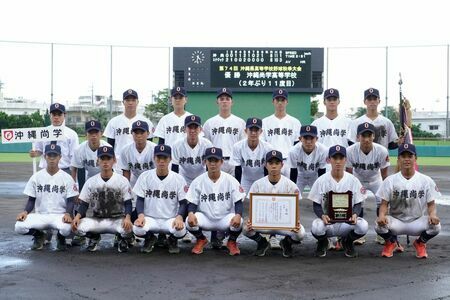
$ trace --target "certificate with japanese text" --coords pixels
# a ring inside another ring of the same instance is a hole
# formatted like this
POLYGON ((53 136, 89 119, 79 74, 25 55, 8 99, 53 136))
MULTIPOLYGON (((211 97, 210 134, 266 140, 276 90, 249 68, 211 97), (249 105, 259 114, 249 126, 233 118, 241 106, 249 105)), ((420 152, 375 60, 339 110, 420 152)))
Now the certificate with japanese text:
POLYGON ((250 193, 250 214, 249 218, 254 229, 287 229, 285 230, 295 229, 299 219, 298 194, 276 194, 254 193, 250 193))

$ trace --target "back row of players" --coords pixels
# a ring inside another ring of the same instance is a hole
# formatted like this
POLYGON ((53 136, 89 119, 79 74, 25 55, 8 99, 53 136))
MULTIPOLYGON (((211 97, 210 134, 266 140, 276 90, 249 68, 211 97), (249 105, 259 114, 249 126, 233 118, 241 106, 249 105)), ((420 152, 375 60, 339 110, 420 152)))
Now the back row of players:
MULTIPOLYGON (((183 236, 183 219, 188 214, 186 227, 198 240, 192 252, 201 254, 206 241, 200 229, 229 232, 228 247, 231 255, 240 254, 235 240, 242 229, 242 202, 248 192, 287 193, 302 192, 306 186, 312 187, 309 197, 315 202, 314 211, 319 218, 313 222, 312 233, 318 240, 316 255, 325 256, 329 236, 342 236, 346 256, 356 256, 352 243, 366 234, 368 226, 362 217, 362 202, 365 198, 365 188, 376 194, 377 207, 382 207, 378 222, 380 235, 387 241, 383 250, 383 256, 392 256, 393 251, 403 249, 396 241, 396 234, 405 232, 392 230, 385 216, 388 201, 395 200, 394 214, 400 212, 400 220, 408 223, 428 214, 433 221, 413 227, 419 237, 415 244, 418 257, 426 257, 425 242, 439 231, 439 220, 435 215, 434 200, 438 193, 431 178, 420 174, 421 185, 406 183, 409 187, 385 184, 379 189, 387 175, 389 160, 388 149, 398 148, 398 138, 391 121, 378 114, 377 107, 380 102, 378 90, 371 88, 363 93, 368 113, 354 121, 338 115, 339 93, 336 89, 329 89, 324 92, 325 115, 307 126, 301 126, 299 121, 286 113, 289 93, 281 88, 273 93, 274 114, 264 119, 250 118, 246 122, 231 114, 232 92, 225 87, 217 92, 218 115, 206 121, 202 129, 200 118, 183 110, 187 101, 185 89, 178 87, 170 91, 174 112, 163 117, 154 131, 151 122, 136 113, 138 94, 130 89, 123 94, 125 113, 110 120, 104 133, 109 143, 101 141, 102 129, 98 121, 86 122, 87 141, 76 147, 78 138, 67 126, 64 132, 68 139, 48 145, 40 144, 29 155, 38 156, 52 148, 60 151, 59 167, 69 173, 70 162, 73 181, 78 177, 81 192, 78 213, 72 221, 72 228, 78 235, 88 235, 91 239, 89 249, 96 250, 100 232, 118 232, 123 236, 118 245, 119 251, 125 251, 128 246, 125 237, 134 225, 134 233, 138 236, 146 236, 143 251, 150 252, 154 245, 153 233, 160 231, 171 235, 168 240, 169 251, 177 252, 176 239, 183 236), (350 189, 354 195, 354 215, 348 224, 330 224, 322 205, 327 191, 344 192, 350 189), (113 182, 113 177, 129 180, 138 201, 123 191, 126 185, 113 182), (92 203, 95 221, 80 221, 87 209, 85 203, 92 203), (124 176, 113 176, 112 167, 104 166, 103 160, 113 161, 124 176), (129 218, 106 222, 104 218, 115 217, 124 211, 129 218), (148 141, 152 134, 159 138, 160 146, 148 141), (117 195, 125 196, 121 205, 117 203, 117 195), (169 162, 173 171, 182 176, 176 176, 169 172, 169 162), (332 171, 317 179, 327 168, 332 171), (87 171, 88 181, 84 187, 85 176, 83 170, 87 171), (166 199, 176 199, 174 207, 166 199), (133 206, 137 215, 132 218, 133 206), (345 172, 354 172, 357 178, 345 172)), ((52 189, 41 188, 49 184, 39 179, 45 177, 34 175, 24 192, 30 197, 26 212, 30 214, 38 193, 49 193, 44 197, 51 197, 52 189)), ((300 224, 293 232, 270 232, 287 236, 281 242, 284 256, 292 256, 292 244, 304 237, 304 228, 300 224)), ((255 232, 247 221, 246 235, 258 242, 257 255, 264 255, 268 247, 267 240, 255 232)), ((16 231, 23 233, 32 233, 37 236, 34 248, 42 248, 42 233, 24 225, 22 212, 16 225, 16 231)), ((53 126, 62 126, 64 121, 64 105, 54 104, 50 108, 53 126)), ((399 155, 415 155, 414 145, 399 148, 399 155)), ((64 234, 59 234, 58 242, 61 247, 64 234)), ((45 168, 46 155, 41 166, 45 168)))

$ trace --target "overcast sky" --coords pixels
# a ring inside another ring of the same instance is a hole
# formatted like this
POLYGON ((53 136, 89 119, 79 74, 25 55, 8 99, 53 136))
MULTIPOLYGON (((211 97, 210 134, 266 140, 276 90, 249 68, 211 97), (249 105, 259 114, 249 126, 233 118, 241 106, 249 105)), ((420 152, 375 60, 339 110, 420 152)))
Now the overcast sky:
MULTIPOLYGON (((0 12, 0 41, 15 41, 161 47, 157 48, 113 48, 113 96, 118 99, 124 89, 135 87, 144 99, 149 99, 151 93, 168 85, 170 80, 169 47, 184 46, 203 47, 329 47, 328 86, 341 90, 342 108, 347 111, 362 104, 362 90, 371 86, 379 88, 384 102, 386 93, 385 70, 385 46, 389 46, 388 95, 388 103, 398 103, 398 73, 403 72, 404 92, 412 101, 416 109, 445 110, 447 98, 447 46, 450 42, 450 20, 446 1, 264 1, 177 1, 32 1, 2 1, 0 12), (443 45, 432 47, 400 48, 400 46, 443 45), (380 48, 354 49, 339 49, 335 47, 370 47, 380 48)), ((109 47, 81 47, 56 45, 54 49, 54 98, 63 102, 74 99, 83 94, 89 95, 92 83, 96 94, 109 95, 109 47)), ((48 45, 40 45, 0 43, 0 80, 5 83, 4 96, 50 99, 50 53, 48 45)))

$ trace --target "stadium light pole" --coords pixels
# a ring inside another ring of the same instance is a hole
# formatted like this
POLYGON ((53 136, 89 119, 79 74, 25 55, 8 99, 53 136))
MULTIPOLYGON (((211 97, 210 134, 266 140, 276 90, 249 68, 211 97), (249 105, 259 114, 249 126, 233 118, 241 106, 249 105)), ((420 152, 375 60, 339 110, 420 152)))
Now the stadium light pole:
POLYGON ((446 119, 446 137, 448 140, 449 136, 449 93, 450 75, 450 70, 449 72, 450 64, 450 45, 447 45, 447 96, 446 94, 447 100, 446 119))
POLYGON ((388 115, 388 47, 386 47, 385 52, 385 116, 387 119, 388 115))
POLYGON ((112 91, 112 84, 113 60, 113 48, 111 44, 110 47, 110 85, 109 108, 109 114, 110 120, 112 117, 112 104, 113 100, 112 91))
POLYGON ((54 91, 53 88, 54 80, 53 76, 54 66, 54 45, 55 44, 51 43, 51 104, 53 104, 54 91))

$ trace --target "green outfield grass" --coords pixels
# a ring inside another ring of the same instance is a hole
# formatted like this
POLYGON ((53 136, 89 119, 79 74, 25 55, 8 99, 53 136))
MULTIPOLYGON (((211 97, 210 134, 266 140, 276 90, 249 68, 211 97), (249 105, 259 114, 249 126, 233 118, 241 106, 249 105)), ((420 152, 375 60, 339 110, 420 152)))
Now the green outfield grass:
MULTIPOLYGON (((32 160, 27 153, 0 153, 0 163, 7 163, 5 162, 14 163, 30 163, 31 165, 32 160)), ((419 157, 418 162, 419 165, 434 166, 450 166, 450 157, 419 157)), ((397 159, 396 157, 391 157, 391 164, 396 166, 397 159)), ((36 160, 39 161, 39 159, 36 160)))

